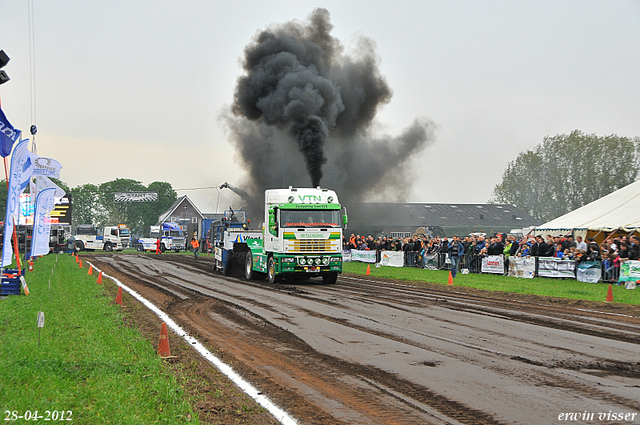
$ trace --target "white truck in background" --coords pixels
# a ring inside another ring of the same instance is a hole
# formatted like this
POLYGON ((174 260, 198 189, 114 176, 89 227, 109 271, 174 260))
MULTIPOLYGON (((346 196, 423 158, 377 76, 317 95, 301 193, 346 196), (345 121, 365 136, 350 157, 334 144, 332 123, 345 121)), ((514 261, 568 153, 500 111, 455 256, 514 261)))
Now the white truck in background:
POLYGON ((69 238, 67 246, 77 252, 85 250, 92 250, 101 249, 108 252, 115 251, 121 251, 124 249, 117 226, 106 226, 103 230, 92 225, 80 225, 76 227, 75 235, 69 238))
POLYGON ((107 230, 113 235, 119 237, 123 246, 123 249, 128 249, 131 245, 131 232, 126 224, 119 224, 116 226, 109 226, 105 227, 105 234, 107 230))
POLYGON ((183 231, 177 223, 165 222, 160 225, 154 226, 150 226, 150 233, 149 238, 141 238, 137 240, 136 246, 137 250, 142 252, 148 250, 156 251, 157 240, 160 239, 160 248, 161 252, 165 252, 167 250, 172 250, 176 252, 186 250, 186 237, 183 231))

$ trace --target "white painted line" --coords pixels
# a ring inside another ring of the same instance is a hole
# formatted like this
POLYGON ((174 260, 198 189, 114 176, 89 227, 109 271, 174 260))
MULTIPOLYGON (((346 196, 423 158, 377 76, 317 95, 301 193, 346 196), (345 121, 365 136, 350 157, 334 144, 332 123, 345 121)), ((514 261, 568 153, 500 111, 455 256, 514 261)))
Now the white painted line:
MULTIPOLYGON (((177 334, 183 338, 191 346, 204 357, 248 395, 268 411, 283 425, 293 425, 298 423, 289 414, 275 404, 264 395, 263 395, 254 387, 237 374, 231 367, 224 363, 204 347, 201 343, 191 336, 175 322, 165 313, 138 293, 120 282, 116 278, 103 273, 103 277, 109 278, 142 303, 152 311, 172 329, 177 334)), ((99 274, 100 270, 94 265, 87 261, 99 274)))

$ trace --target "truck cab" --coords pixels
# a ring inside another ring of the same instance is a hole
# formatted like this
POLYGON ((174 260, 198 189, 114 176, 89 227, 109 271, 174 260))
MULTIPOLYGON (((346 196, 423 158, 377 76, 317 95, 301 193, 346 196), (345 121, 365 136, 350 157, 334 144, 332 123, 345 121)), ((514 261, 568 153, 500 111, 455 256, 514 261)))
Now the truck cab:
POLYGON ((122 245, 123 249, 127 249, 130 245, 131 235, 129 228, 124 224, 120 224, 116 226, 105 226, 103 235, 105 236, 109 235, 115 238, 119 238, 122 245))
POLYGON ((117 232, 112 232, 113 226, 108 226, 102 229, 93 225, 80 225, 76 227, 75 235, 68 239, 68 244, 69 248, 73 249, 77 252, 85 250, 91 251, 97 249, 102 249, 108 252, 114 251, 123 251, 123 246, 121 240, 117 232))
POLYGON ((160 248, 161 252, 165 252, 167 250, 172 250, 176 252, 186 249, 186 237, 183 231, 178 224, 170 222, 165 222, 160 225, 150 226, 150 231, 149 238, 142 238, 137 240, 137 251, 156 250, 156 243, 159 238, 160 240, 160 248))
POLYGON ((266 273, 268 281, 273 284, 283 277, 303 276, 310 277, 321 277, 325 283, 335 283, 342 270, 342 231, 347 225, 346 210, 339 204, 337 195, 333 190, 318 188, 293 188, 287 189, 275 189, 265 191, 265 221, 262 244, 251 249, 246 261, 246 277, 251 278, 254 272, 266 273))

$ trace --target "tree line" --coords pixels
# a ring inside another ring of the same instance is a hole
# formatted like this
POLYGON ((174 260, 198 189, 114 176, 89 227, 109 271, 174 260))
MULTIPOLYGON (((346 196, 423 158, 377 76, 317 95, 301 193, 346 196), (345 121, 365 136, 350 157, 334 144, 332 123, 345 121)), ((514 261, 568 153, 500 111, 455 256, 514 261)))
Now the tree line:
MULTIPOLYGON (((127 224, 134 235, 146 235, 149 231, 149 227, 157 222, 158 216, 168 210, 171 205, 176 201, 177 195, 170 183, 157 181, 145 186, 141 182, 131 179, 117 179, 97 185, 88 183, 72 188, 60 180, 52 179, 60 187, 72 196, 72 224, 74 228, 81 224, 93 224, 97 226, 120 224, 127 224), (121 192, 158 192, 158 200, 153 202, 116 202, 114 194, 121 192)), ((4 219, 6 210, 7 188, 5 179, 0 184, 0 220, 4 219)))
POLYGON ((544 138, 543 142, 530 150, 520 153, 516 159, 509 163, 502 176, 502 181, 495 186, 490 202, 511 204, 532 216, 544 222, 558 217, 598 199, 635 181, 638 177, 640 166, 640 138, 621 137, 616 135, 598 136, 576 130, 567 135, 563 134, 544 138))

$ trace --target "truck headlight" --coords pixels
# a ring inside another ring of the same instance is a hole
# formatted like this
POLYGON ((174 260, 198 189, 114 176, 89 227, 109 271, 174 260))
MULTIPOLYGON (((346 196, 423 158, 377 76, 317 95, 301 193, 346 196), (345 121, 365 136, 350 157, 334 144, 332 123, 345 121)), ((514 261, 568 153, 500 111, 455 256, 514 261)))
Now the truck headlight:
POLYGON ((321 261, 322 261, 320 257, 319 257, 315 259, 315 263, 316 265, 320 265, 321 261))
POLYGON ((330 259, 329 261, 329 257, 324 257, 322 260, 322 264, 326 266, 329 265, 330 259))
POLYGON ((302 265, 306 265, 306 259, 304 258, 300 258, 299 260, 299 264, 302 265))

